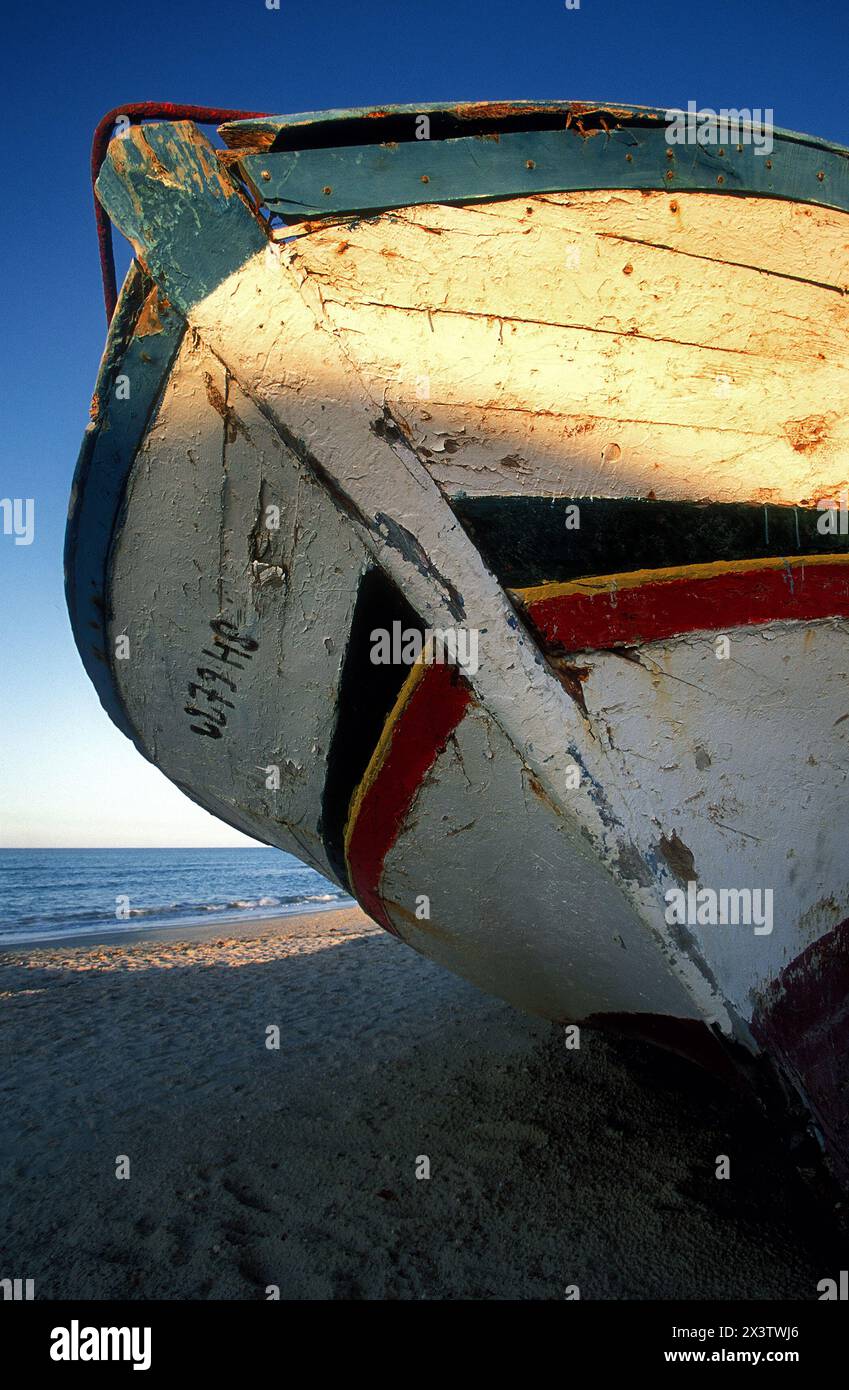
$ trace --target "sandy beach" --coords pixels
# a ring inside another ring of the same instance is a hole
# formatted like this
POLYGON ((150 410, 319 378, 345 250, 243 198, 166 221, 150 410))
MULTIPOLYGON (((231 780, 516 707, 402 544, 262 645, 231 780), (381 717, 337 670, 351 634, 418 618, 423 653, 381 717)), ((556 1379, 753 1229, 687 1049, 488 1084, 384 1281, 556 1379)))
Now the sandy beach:
POLYGON ((585 1030, 580 1051, 567 1050, 561 1030, 524 1016, 423 960, 351 909, 238 925, 73 945, 30 946, 0 955, 0 1037, 2 1041, 0 1272, 34 1279, 37 1299, 258 1299, 273 1285, 284 1299, 563 1298, 574 1284, 584 1299, 714 1298, 811 1300, 820 1279, 846 1264, 832 1212, 816 1203, 795 1175, 773 1131, 743 1099, 681 1059, 585 1030), (715 1155, 731 1156, 731 1181, 714 1179, 715 1155), (429 1158, 430 1178, 416 1177, 421 1156, 429 1158), (266 1046, 273 1027, 279 1028, 279 1049, 266 1046))

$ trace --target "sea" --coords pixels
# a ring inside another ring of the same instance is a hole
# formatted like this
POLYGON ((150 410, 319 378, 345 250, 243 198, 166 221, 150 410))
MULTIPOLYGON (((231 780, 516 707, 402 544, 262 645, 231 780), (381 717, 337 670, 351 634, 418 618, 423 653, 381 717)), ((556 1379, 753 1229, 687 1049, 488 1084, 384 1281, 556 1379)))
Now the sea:
POLYGON ((142 931, 222 921, 249 921, 352 904, 352 900, 344 891, 284 851, 249 847, 202 849, 0 849, 0 947, 86 935, 106 938, 111 932, 142 931))

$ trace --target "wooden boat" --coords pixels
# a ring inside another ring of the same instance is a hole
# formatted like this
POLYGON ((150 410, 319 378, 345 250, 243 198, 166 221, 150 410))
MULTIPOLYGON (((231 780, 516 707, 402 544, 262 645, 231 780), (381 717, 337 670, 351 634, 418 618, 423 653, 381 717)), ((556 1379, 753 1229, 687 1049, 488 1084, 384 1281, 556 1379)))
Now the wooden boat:
POLYGON ((190 120, 131 125, 109 144, 96 195, 137 252, 112 321, 74 487, 67 538, 67 597, 80 654, 111 719, 189 796, 244 833, 291 852, 352 892, 376 921, 419 951, 524 1009, 563 1022, 606 1021, 724 1045, 783 1078, 845 1175, 849 1149, 846 1078, 849 897, 847 806, 849 551, 841 495, 849 478, 849 151, 778 130, 769 156, 742 140, 724 147, 669 146, 662 111, 549 102, 385 109, 228 121, 218 150, 190 120), (439 660, 439 632, 468 638, 439 660), (376 660, 376 633, 388 634, 388 660, 376 660))

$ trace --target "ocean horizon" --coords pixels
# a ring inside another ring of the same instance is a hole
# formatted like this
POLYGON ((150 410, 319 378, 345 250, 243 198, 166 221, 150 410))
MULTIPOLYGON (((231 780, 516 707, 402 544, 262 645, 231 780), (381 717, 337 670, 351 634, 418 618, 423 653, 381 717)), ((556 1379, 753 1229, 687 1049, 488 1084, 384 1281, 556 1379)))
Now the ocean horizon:
POLYGON ((236 848, 148 848, 0 849, 0 947, 86 935, 94 935, 231 921, 250 921, 350 904, 354 900, 343 890, 280 849, 253 846, 236 848))

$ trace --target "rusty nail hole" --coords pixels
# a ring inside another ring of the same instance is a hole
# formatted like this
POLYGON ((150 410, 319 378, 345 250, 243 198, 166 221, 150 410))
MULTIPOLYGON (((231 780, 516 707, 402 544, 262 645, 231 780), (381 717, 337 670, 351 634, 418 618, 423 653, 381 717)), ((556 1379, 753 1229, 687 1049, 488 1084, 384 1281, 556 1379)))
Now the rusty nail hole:
POLYGON ((738 153, 742 153, 744 148, 742 144, 738 144, 736 148, 738 153))
POLYGON ((628 275, 633 274, 633 266, 631 263, 627 263, 623 268, 623 274, 628 275))
POLYGON ((666 149, 666 156, 669 160, 674 158, 674 151, 671 149, 666 149))
POLYGON ((666 180, 671 180, 674 176, 674 170, 668 170, 665 176, 666 180))
POLYGON ((719 184, 723 184, 725 180, 723 175, 719 175, 718 177, 717 175, 717 183, 719 184))
POLYGON ((768 159, 766 162, 766 166, 764 166, 768 169, 772 169, 772 161, 768 159))
POLYGON ((820 170, 817 174, 817 178, 820 182, 824 181, 824 172, 820 170))
POLYGON ((325 196, 331 195, 332 191, 332 187, 328 185, 324 187, 322 191, 325 196))
POLYGON ((425 174, 424 173, 421 177, 421 182, 425 184, 429 183, 429 178, 430 177, 425 174))
POLYGON ((626 161, 628 162, 632 162, 633 160, 633 156, 629 153, 627 154, 626 155, 626 161))
POLYGON ((679 209, 679 206, 676 200, 672 200, 670 204, 670 211, 673 213, 677 213, 679 209))
POLYGON ((719 148, 718 153, 719 156, 724 156, 725 152, 724 148, 719 148))
POLYGON ((261 178, 266 181, 270 180, 271 176, 270 172, 267 170, 261 170, 261 178))
POLYGON ((526 161, 526 166, 529 170, 535 168, 535 161, 530 159, 526 161))

